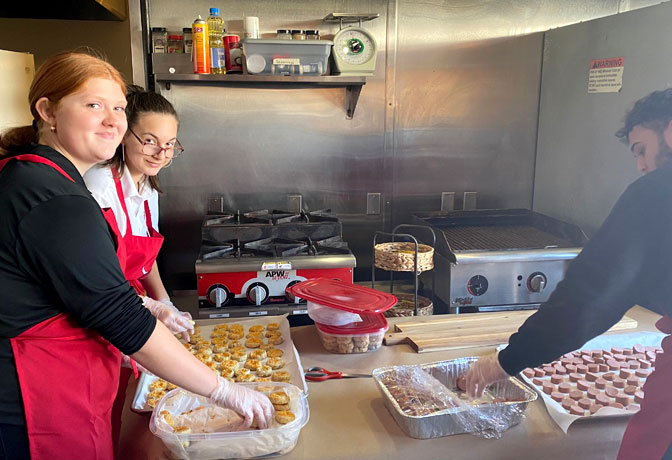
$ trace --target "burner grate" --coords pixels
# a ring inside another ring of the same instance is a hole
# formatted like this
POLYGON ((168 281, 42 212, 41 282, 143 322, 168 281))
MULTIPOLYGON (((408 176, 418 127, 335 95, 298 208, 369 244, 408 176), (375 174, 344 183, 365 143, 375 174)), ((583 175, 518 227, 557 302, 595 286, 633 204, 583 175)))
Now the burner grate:
POLYGON ((453 251, 476 250, 526 249, 541 249, 551 247, 569 248, 576 246, 570 241, 543 231, 531 226, 519 225, 511 225, 509 226, 462 226, 442 229, 447 241, 453 251))

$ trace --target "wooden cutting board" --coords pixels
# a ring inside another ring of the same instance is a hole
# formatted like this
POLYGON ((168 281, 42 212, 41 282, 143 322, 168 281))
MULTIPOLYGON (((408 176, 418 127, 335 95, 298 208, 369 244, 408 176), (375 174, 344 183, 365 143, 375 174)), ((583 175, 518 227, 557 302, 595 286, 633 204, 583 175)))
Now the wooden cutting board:
MULTIPOLYGON (((399 323, 394 325, 394 330, 387 333, 384 338, 384 344, 389 346, 404 343, 410 344, 418 353, 497 345, 507 343, 510 335, 517 331, 524 321, 536 311, 533 310, 507 312, 452 315, 443 315, 411 322, 399 323)), ((633 329, 638 325, 637 321, 625 315, 619 322, 612 327, 609 331, 633 329)))

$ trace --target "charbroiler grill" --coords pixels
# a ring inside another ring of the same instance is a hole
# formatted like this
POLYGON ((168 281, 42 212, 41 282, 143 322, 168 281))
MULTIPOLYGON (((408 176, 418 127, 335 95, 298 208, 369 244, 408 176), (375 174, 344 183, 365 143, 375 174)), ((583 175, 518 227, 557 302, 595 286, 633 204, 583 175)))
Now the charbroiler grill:
POLYGON ((414 215, 414 222, 429 226, 436 232, 437 240, 435 249, 436 295, 456 314, 464 307, 474 307, 479 311, 534 308, 545 302, 561 280, 570 261, 575 258, 588 240, 579 227, 539 213, 523 209, 507 209, 503 210, 481 210, 422 213, 414 215))
POLYGON ((356 261, 346 242, 342 241, 342 226, 340 220, 328 210, 296 213, 263 210, 242 214, 238 213, 207 215, 202 223, 202 243, 198 259, 195 265, 199 303, 199 316, 207 318, 269 315, 285 313, 294 314, 306 314, 305 304, 285 290, 290 286, 307 279, 322 277, 353 283, 353 271, 356 261))

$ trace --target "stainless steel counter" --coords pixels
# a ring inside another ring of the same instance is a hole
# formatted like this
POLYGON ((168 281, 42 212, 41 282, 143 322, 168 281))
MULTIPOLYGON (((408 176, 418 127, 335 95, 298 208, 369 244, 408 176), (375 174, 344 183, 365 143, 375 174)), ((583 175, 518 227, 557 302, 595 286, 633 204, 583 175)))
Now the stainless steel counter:
MULTIPOLYGON (((565 435, 550 418, 541 399, 528 406, 527 414, 522 423, 506 432, 500 440, 488 440, 472 435, 461 435, 425 440, 417 440, 404 435, 384 406, 379 391, 371 378, 309 382, 310 420, 301 432, 298 444, 293 451, 282 458, 291 459, 395 459, 412 460, 445 458, 456 459, 510 459, 533 458, 556 459, 614 459, 629 418, 576 422, 565 435)), ((452 351, 417 354, 408 345, 384 346, 374 353, 345 355, 332 354, 323 350, 314 326, 292 328, 292 339, 300 354, 304 367, 320 365, 332 370, 336 369, 351 372, 368 372, 377 367, 398 364, 422 363, 483 354, 492 351, 491 347, 452 351)), ((120 459, 168 459, 161 441, 150 433, 148 427, 149 415, 134 414, 127 407, 124 413, 120 459)), ((639 322, 638 330, 655 330, 653 325, 660 316, 636 306, 627 314, 639 322)), ((131 400, 135 390, 135 383, 130 383, 127 395, 127 403, 131 400)), ((407 321, 413 318, 400 318, 392 321, 407 321)))

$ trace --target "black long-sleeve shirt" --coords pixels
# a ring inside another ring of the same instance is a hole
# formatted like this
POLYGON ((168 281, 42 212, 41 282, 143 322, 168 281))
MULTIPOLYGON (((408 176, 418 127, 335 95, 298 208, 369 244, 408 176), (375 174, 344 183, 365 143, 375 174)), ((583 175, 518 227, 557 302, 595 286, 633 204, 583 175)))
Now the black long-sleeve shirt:
POLYGON ((10 340, 40 322, 64 312, 71 314, 81 327, 95 330, 125 354, 136 353, 146 342, 156 326, 156 319, 143 307, 140 299, 125 279, 120 267, 112 235, 97 203, 88 191, 80 174, 69 160, 51 148, 41 145, 31 145, 16 154, 31 153, 45 157, 60 166, 75 182, 69 181, 51 166, 21 161, 10 161, 0 173, 0 333, 0 423, 25 425, 22 401, 10 340))
POLYGON ((667 165, 640 178, 630 185, 620 198, 599 230, 569 266, 564 278, 548 300, 510 338, 508 347, 500 352, 499 360, 504 370, 512 376, 525 368, 552 361, 563 354, 581 347, 587 340, 604 332, 620 320, 626 311, 636 303, 663 315, 672 313, 672 165, 667 165))

